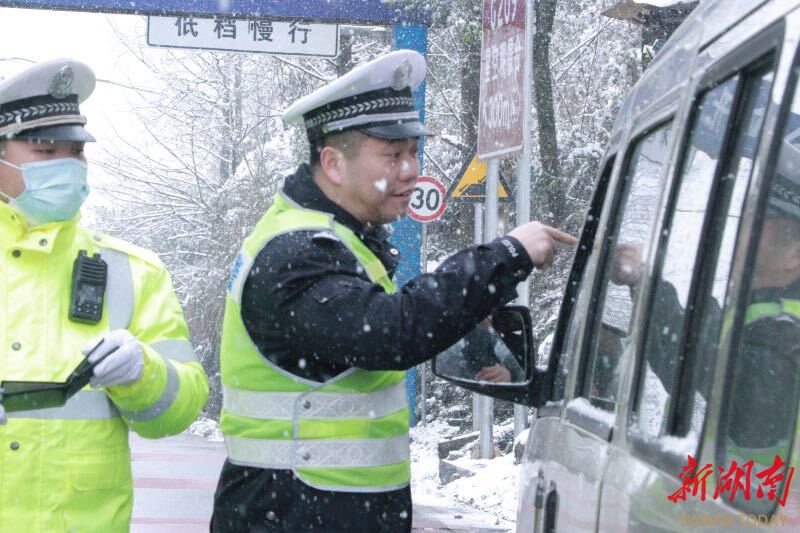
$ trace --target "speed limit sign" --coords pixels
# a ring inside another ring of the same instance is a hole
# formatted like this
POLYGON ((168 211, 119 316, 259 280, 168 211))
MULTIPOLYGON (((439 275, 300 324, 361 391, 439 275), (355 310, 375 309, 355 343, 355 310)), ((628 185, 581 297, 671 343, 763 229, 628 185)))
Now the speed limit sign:
POLYGON ((417 181, 415 188, 412 194, 408 209, 408 213, 411 218, 420 222, 430 222, 439 218, 443 213, 446 206, 445 201, 446 189, 440 181, 430 176, 420 176, 417 181))

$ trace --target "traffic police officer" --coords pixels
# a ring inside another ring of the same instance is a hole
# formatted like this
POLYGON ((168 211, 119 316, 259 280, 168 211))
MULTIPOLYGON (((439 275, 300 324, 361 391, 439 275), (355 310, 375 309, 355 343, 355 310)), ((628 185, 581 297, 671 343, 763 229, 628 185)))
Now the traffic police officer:
POLYGON ((227 292, 221 352, 224 403, 221 422, 228 454, 216 492, 212 531, 292 531, 306 529, 333 531, 401 531, 410 529, 412 518, 408 438, 409 415, 403 372, 453 344, 495 309, 516 296, 515 286, 534 268, 552 262, 557 241, 575 243, 572 237, 540 223, 529 223, 485 245, 469 247, 446 260, 435 272, 419 276, 398 290, 390 279, 398 261, 398 251, 387 241, 392 229, 384 225, 404 216, 418 176, 418 138, 429 134, 413 104, 412 91, 423 81, 427 67, 420 53, 405 50, 389 53, 357 68, 292 105, 283 116, 288 123, 304 124, 311 144, 311 159, 286 179, 273 204, 244 243, 234 265, 227 292))
POLYGON ((128 430, 153 439, 183 431, 197 417, 207 398, 209 384, 190 343, 182 311, 164 266, 154 253, 78 225, 80 208, 88 192, 84 143, 95 140, 85 129, 79 106, 95 88, 95 76, 87 65, 73 60, 56 60, 36 65, 0 83, 0 303, 0 381, 63 381, 82 360, 87 350, 102 341, 89 358, 95 365, 91 388, 79 391, 63 407, 4 413, 9 418, 0 428, 0 531, 128 531, 132 507, 132 485, 128 430), (73 266, 81 250, 90 258, 98 254, 108 267, 102 314, 87 322, 71 317, 73 266))

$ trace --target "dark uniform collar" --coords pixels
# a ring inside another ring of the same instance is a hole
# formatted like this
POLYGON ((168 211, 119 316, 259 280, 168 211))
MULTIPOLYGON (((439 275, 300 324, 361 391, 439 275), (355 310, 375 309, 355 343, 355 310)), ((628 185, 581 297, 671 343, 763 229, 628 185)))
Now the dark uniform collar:
POLYGON ((769 287, 757 289, 753 289, 751 293, 751 303, 775 302, 781 299, 800 299, 800 279, 798 279, 788 285, 779 287, 769 287))
POLYGON ((364 224, 340 206, 328 198, 314 182, 310 166, 302 163, 295 173, 286 178, 283 187, 283 192, 299 205, 304 208, 332 214, 335 221, 345 226, 351 230, 362 240, 368 239, 378 241, 385 241, 391 234, 391 226, 381 225, 364 224))

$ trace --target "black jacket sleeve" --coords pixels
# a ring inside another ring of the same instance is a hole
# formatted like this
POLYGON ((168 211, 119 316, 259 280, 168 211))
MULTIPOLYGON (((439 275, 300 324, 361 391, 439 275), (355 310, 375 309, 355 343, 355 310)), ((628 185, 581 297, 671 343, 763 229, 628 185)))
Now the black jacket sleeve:
POLYGON ((532 263, 519 242, 506 235, 487 244, 472 246, 446 259, 435 272, 417 276, 393 294, 388 294, 378 285, 371 283, 353 255, 342 242, 323 234, 308 232, 294 232, 274 238, 257 256, 243 292, 242 315, 249 332, 263 353, 284 369, 301 374, 315 375, 314 365, 331 367, 325 374, 334 374, 351 366, 371 370, 404 370, 429 359, 461 338, 492 311, 515 297, 515 286, 532 271, 532 263))

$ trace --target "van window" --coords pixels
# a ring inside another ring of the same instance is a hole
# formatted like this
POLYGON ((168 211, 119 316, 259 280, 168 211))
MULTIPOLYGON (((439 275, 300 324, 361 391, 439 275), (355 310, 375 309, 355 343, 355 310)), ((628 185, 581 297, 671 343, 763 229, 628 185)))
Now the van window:
POLYGON ((557 369, 554 378, 553 394, 552 399, 558 401, 563 399, 565 387, 567 362, 570 355, 576 353, 577 347, 578 332, 586 317, 581 311, 584 307, 585 303, 591 292, 585 285, 587 269, 592 253, 606 193, 615 162, 615 155, 608 158, 598 181, 585 219, 578 251, 574 260, 570 277, 570 284, 565 294, 565 301, 561 309, 568 309, 570 316, 565 330, 555 342, 552 356, 558 355, 557 369), (566 298, 571 300, 568 306, 566 298))
POLYGON ((748 272, 749 284, 743 323, 737 323, 738 341, 731 355, 732 367, 724 399, 718 444, 717 464, 727 470, 735 461, 743 469, 751 472, 750 499, 740 492, 733 504, 749 513, 770 513, 783 496, 788 473, 783 466, 789 462, 792 441, 795 437, 798 402, 800 398, 800 138, 800 95, 795 93, 786 127, 781 136, 779 153, 776 165, 768 178, 770 182, 763 219, 758 233, 755 257, 748 272), (774 498, 768 495, 767 476, 757 475, 773 468, 772 475, 774 498))
MULTIPOLYGON (((663 261, 657 265, 648 325, 638 379, 638 393, 635 400, 631 433, 647 442, 653 438, 674 435, 680 439, 656 441, 685 461, 685 454, 695 454, 703 425, 722 322, 722 308, 727 296, 735 241, 771 86, 773 72, 758 68, 732 77, 710 90, 701 98, 687 146, 675 203, 667 217, 663 261), (725 142, 727 128, 732 130, 730 142, 725 142)), ((657 455, 653 459, 668 459, 657 455)))
MULTIPOLYGON (((706 209, 723 143, 739 77, 735 76, 707 92, 700 100, 690 132, 690 140, 686 145, 676 199, 662 236, 666 244, 662 263, 656 267, 654 278, 654 292, 649 316, 642 363, 639 375, 638 398, 634 407, 635 422, 632 426, 644 438, 660 436, 666 432, 666 423, 677 389, 687 315, 684 311, 687 307, 706 209)), ((614 271, 618 273, 613 281, 636 288, 640 280, 639 269, 642 259, 635 253, 622 250, 617 256, 614 271)))
POLYGON ((618 249, 639 249, 645 258, 648 253, 651 229, 658 210, 658 203, 669 153, 671 122, 666 122, 642 137, 633 146, 622 184, 624 189, 615 202, 614 212, 621 212, 613 232, 607 237, 602 279, 598 285, 603 288, 597 304, 600 308, 591 313, 595 316, 603 316, 600 324, 595 326, 592 334, 589 355, 585 368, 581 394, 594 406, 614 412, 619 386, 622 356, 627 347, 635 300, 634 293, 626 287, 621 287, 610 280, 613 260, 618 249))
POLYGON ((761 128, 773 80, 773 71, 762 71, 750 75, 739 106, 740 114, 736 122, 736 139, 716 196, 717 209, 725 209, 723 215, 715 218, 708 233, 711 237, 706 244, 707 264, 711 263, 708 268, 703 268, 704 272, 713 272, 713 277, 706 282, 705 294, 700 304, 697 325, 694 329, 696 334, 689 366, 685 369, 683 374, 690 385, 684 388, 683 398, 685 406, 679 416, 675 432, 679 434, 691 432, 695 441, 705 419, 705 409, 711 390, 711 379, 723 322, 721 310, 727 298, 735 245, 746 193, 749 183, 761 128))

